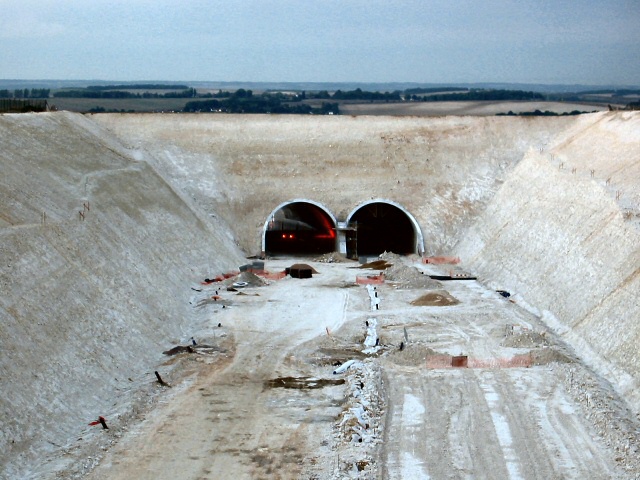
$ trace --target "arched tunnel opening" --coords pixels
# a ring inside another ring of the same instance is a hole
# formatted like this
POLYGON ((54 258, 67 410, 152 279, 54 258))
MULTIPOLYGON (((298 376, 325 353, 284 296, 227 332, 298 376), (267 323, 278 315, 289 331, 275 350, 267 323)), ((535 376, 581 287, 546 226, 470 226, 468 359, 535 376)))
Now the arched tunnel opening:
POLYGON ((350 230, 347 235, 347 255, 353 257, 379 255, 385 251, 403 255, 416 253, 416 232, 409 216, 400 208, 388 203, 380 202, 374 202, 362 206, 352 215, 349 221, 350 230))
POLYGON ((307 202, 292 202, 281 207, 272 214, 266 225, 265 232, 265 253, 271 254, 313 255, 336 251, 336 229, 335 220, 325 211, 317 205, 307 202))

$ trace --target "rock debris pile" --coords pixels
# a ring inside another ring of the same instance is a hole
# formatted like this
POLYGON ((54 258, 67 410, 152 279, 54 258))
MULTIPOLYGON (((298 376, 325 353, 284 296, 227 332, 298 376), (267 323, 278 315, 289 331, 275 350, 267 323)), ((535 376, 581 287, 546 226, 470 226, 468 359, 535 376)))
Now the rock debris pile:
POLYGON ((343 263, 352 262, 343 255, 336 252, 331 252, 321 255, 313 260, 320 263, 343 263))
POLYGON ((340 453, 339 458, 339 463, 332 478, 336 479, 353 478, 376 478, 378 469, 375 457, 376 445, 383 441, 383 427, 384 403, 382 397, 383 382, 381 376, 380 366, 368 358, 360 362, 356 362, 346 371, 347 391, 347 400, 343 411, 334 428, 334 434, 335 444, 340 453))
POLYGON ((576 364, 554 364, 549 367, 562 378, 564 384, 568 391, 581 406, 584 414, 595 427, 597 433, 616 453, 616 461, 626 472, 640 479, 640 421, 634 418, 627 407, 615 395, 611 386, 606 384, 604 380, 596 378, 587 370, 576 364))
POLYGON ((421 288, 426 289, 437 289, 441 287, 440 283, 432 279, 427 275, 422 274, 418 269, 412 266, 408 266, 401 263, 395 263, 385 271, 385 277, 387 281, 394 283, 396 288, 411 289, 417 289, 421 288))

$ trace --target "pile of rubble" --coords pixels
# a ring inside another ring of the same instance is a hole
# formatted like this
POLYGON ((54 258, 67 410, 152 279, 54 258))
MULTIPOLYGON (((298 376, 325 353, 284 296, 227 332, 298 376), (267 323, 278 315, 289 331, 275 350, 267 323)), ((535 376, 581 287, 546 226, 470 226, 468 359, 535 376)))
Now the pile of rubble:
POLYGON ((222 283, 226 286, 231 286, 235 283, 241 282, 247 284, 244 286, 253 287, 259 287, 263 286, 268 285, 269 282, 263 278, 251 272, 245 271, 235 277, 226 280, 222 283))
POLYGON ((519 348, 530 348, 549 345, 549 343, 544 332, 539 333, 534 331, 527 330, 519 331, 515 331, 511 330, 506 336, 502 344, 504 347, 519 348))
POLYGON ((336 252, 329 252, 331 253, 326 253, 314 259, 314 261, 322 263, 341 263, 352 262, 343 255, 336 252))
POLYGON ((460 303, 456 298, 451 295, 446 291, 441 291, 429 292, 410 302, 414 306, 447 306, 456 305, 460 303))
POLYGON ((384 406, 382 390, 383 388, 380 367, 371 360, 355 361, 346 372, 347 392, 347 400, 334 428, 334 434, 335 444, 340 453, 338 465, 333 475, 333 479, 356 478, 377 478, 378 472, 378 466, 376 460, 376 446, 383 441, 383 430, 384 406))
POLYGON ((385 276, 387 281, 395 284, 396 288, 400 288, 411 289, 415 288, 432 289, 437 289, 441 288, 440 283, 426 275, 413 266, 408 266, 401 263, 396 263, 385 270, 385 276))
POLYGON ((599 379, 585 368, 575 364, 554 364, 551 368, 559 375, 571 396, 581 405, 584 416, 592 422, 597 433, 615 452, 618 465, 635 478, 640 478, 640 421, 634 419, 626 404, 618 398, 612 386, 603 379, 599 379))

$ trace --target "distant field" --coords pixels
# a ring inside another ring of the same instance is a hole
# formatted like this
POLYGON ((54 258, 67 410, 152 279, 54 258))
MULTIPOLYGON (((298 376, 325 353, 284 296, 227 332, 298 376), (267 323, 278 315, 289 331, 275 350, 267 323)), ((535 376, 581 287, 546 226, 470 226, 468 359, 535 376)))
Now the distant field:
POLYGON ((607 105, 599 104, 532 101, 460 101, 456 102, 428 102, 394 103, 364 104, 340 104, 341 114, 354 115, 400 115, 423 116, 461 115, 482 116, 489 116, 511 111, 515 113, 530 112, 537 110, 559 113, 570 112, 575 110, 583 112, 604 111, 608 109, 607 105))
MULTIPOLYGON (((569 112, 576 110, 589 112, 607 110, 607 106, 603 104, 591 103, 573 103, 534 101, 475 101, 388 103, 357 103, 345 101, 340 103, 340 113, 348 115, 398 115, 421 116, 465 115, 478 116, 488 116, 511 111, 515 113, 526 112, 531 112, 535 110, 550 111, 558 113, 569 112)), ((180 112, 191 98, 113 99, 67 98, 55 97, 48 102, 59 110, 66 110, 80 112, 86 112, 97 107, 101 107, 108 111, 163 112, 180 112)), ((318 106, 323 102, 316 100, 305 102, 318 106)))

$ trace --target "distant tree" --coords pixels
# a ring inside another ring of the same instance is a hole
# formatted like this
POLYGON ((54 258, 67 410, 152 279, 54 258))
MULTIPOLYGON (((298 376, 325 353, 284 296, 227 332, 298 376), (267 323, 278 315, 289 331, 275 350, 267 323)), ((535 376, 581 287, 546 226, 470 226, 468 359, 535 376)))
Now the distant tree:
POLYGON ((335 91, 332 98, 338 100, 364 100, 372 102, 375 101, 401 101, 400 91, 388 92, 375 92, 363 91, 359 88, 351 91, 346 91, 344 92, 340 90, 335 91))
POLYGON ((323 102, 320 111, 320 113, 325 114, 331 114, 335 115, 339 114, 339 104, 337 103, 331 103, 323 102))
POLYGON ((217 101, 217 99, 187 102, 183 111, 188 112, 206 112, 247 113, 286 114, 310 114, 314 113, 325 114, 331 113, 338 114, 338 104, 329 104, 323 103, 322 108, 314 108, 310 105, 296 101, 294 102, 296 95, 283 95, 281 91, 274 94, 267 93, 257 96, 253 96, 250 90, 248 91, 244 90, 235 92, 232 96, 217 101))
POLYGON ((31 98, 48 98, 50 93, 50 89, 46 89, 45 88, 41 89, 31 89, 29 96, 31 98))
POLYGON ((542 94, 534 92, 528 92, 517 90, 497 90, 474 89, 463 93, 457 93, 435 94, 422 97, 423 101, 431 102, 450 101, 478 100, 482 101, 493 100, 545 100, 542 94))
POLYGON ((241 89, 236 90, 236 91, 232 96, 236 97, 237 98, 248 98, 252 97, 253 93, 251 90, 246 90, 241 88, 241 89))

